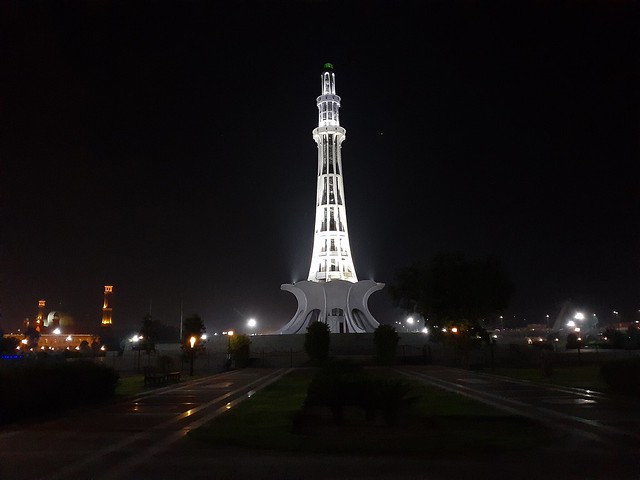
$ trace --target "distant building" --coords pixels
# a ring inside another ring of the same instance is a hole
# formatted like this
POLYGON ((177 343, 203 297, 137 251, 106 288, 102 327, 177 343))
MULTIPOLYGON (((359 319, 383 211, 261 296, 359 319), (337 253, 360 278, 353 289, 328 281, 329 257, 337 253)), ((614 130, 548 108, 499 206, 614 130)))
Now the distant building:
POLYGON ((113 286, 104 286, 104 298, 102 312, 102 320, 101 322, 102 326, 112 325, 112 309, 109 302, 113 291, 113 286))

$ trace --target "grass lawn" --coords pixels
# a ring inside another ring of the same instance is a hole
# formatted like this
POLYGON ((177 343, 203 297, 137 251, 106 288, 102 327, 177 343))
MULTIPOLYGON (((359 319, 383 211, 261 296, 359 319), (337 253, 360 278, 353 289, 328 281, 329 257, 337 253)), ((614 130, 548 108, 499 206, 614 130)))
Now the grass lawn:
POLYGON ((574 387, 600 391, 607 391, 608 387, 601 375, 599 366, 593 365, 587 365, 575 367, 555 367, 551 376, 544 376, 541 368, 499 368, 489 373, 503 376, 540 383, 546 383, 570 387, 574 387))
POLYGON ((308 434, 298 434, 293 431, 293 417, 303 406, 312 371, 296 370, 238 405, 208 424, 190 433, 190 438, 214 445, 308 453, 319 453, 349 455, 359 454, 366 455, 395 454, 433 456, 478 453, 486 456, 497 450, 525 450, 545 445, 554 440, 554 434, 531 420, 510 415, 458 395, 415 383, 411 395, 417 395, 418 399, 401 417, 397 425, 389 427, 380 420, 366 422, 361 412, 355 409, 347 411, 345 425, 335 425, 328 413, 308 434))
POLYGON ((137 374, 139 375, 134 375, 120 378, 118 384, 116 388, 116 398, 119 398, 136 395, 148 389, 148 388, 144 386, 144 374, 137 374))
MULTIPOLYGON (((116 398, 120 398, 138 395, 144 392, 155 389, 152 387, 148 387, 144 385, 144 374, 137 374, 120 378, 115 392, 116 398)), ((183 372, 180 383, 173 385, 178 385, 186 381, 195 380, 209 376, 208 374, 203 374, 191 376, 183 372)))

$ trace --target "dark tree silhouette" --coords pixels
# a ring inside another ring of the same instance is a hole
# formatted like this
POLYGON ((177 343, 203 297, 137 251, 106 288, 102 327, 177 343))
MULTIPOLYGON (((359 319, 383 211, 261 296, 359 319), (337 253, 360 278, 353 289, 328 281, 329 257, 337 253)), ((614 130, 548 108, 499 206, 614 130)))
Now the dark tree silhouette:
POLYGON ((0 353, 15 353, 17 348, 20 343, 18 339, 13 337, 4 337, 2 329, 0 332, 0 353))
POLYGON ((24 336, 27 340, 27 346, 34 349, 37 348, 40 337, 40 332, 34 327, 30 326, 24 331, 24 336))
POLYGON ((305 335, 304 348, 312 364, 323 364, 328 358, 330 342, 330 330, 327 324, 323 322, 317 321, 310 324, 307 328, 307 332, 305 335))
POLYGON ((194 314, 184 319, 183 323, 182 334, 182 340, 183 348, 187 346, 189 342, 190 337, 194 336, 199 339, 202 334, 206 332, 206 329, 202 320, 197 314, 194 314))
POLYGON ((158 322, 153 319, 151 313, 144 316, 142 325, 139 333, 142 337, 140 344, 140 348, 149 354, 155 350, 155 346, 157 341, 158 333, 158 322))
POLYGON ((507 307, 514 290, 512 283, 500 260, 494 257, 488 257, 478 260, 467 260, 463 255, 453 254, 438 254, 427 264, 417 263, 411 266, 400 269, 396 274, 394 282, 389 288, 389 293, 394 303, 407 311, 419 313, 426 319, 440 323, 465 321, 475 325, 481 320, 497 313, 507 307))
POLYGON ((251 341, 248 335, 241 334, 234 334, 229 340, 229 352, 235 360, 236 367, 245 367, 249 364, 250 356, 250 347, 251 341))
POLYGON ((374 332, 374 342, 379 363, 384 364, 388 364, 394 361, 395 357, 396 357, 398 345, 400 338, 394 326, 382 324, 378 326, 374 332))

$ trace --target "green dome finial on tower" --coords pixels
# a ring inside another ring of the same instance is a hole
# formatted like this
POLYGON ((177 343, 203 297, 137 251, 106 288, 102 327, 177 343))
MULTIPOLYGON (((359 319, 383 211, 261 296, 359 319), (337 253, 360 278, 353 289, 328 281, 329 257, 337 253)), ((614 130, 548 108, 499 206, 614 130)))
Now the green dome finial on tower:
POLYGON ((330 63, 325 63, 324 65, 324 69, 327 70, 333 70, 333 65, 330 63))

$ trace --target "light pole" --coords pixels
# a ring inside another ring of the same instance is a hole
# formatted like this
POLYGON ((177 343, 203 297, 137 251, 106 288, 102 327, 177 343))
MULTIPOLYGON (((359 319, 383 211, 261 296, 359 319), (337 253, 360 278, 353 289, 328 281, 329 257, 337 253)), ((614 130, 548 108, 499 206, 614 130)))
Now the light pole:
POLYGON ((129 340, 133 343, 132 348, 137 350, 137 354, 136 371, 139 372, 140 370, 140 346, 139 341, 143 339, 143 335, 133 335, 133 337, 129 340))
POLYGON ((229 330, 227 333, 228 341, 227 362, 227 369, 230 369, 232 361, 231 360, 231 338, 234 334, 234 330, 229 330))

